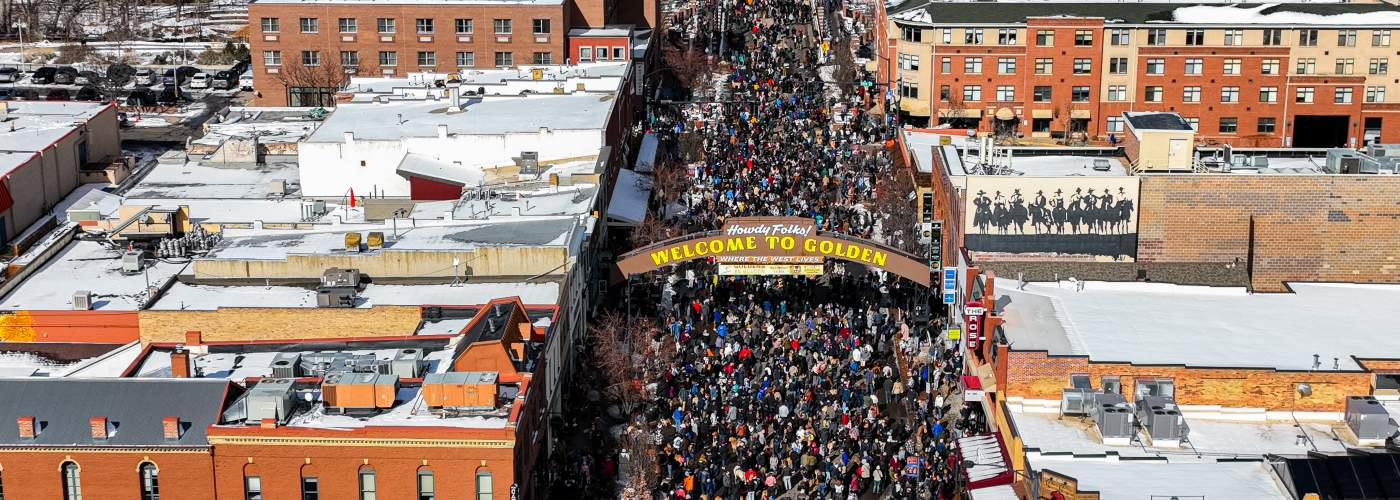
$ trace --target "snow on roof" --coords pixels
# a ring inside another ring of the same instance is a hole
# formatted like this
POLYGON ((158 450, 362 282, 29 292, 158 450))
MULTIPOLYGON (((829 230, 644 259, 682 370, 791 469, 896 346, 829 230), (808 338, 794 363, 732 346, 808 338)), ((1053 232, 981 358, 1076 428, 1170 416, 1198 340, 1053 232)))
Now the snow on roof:
POLYGON ((1175 24, 1196 25, 1217 25, 1330 26, 1353 25, 1388 26, 1400 24, 1400 11, 1383 3, 1294 2, 1290 3, 1245 4, 1162 2, 1101 2, 1095 3, 1070 1, 963 2, 955 8, 948 8, 946 2, 907 2, 889 11, 893 20, 926 25, 1024 25, 1029 18, 1103 18, 1110 26, 1175 24))
POLYGON ((625 27, 613 27, 591 28, 574 28, 569 31, 569 36, 572 37, 582 36, 587 37, 614 37, 629 36, 632 32, 632 26, 625 27))
MULTIPOLYGON (((201 378, 217 378, 239 381, 252 377, 268 377, 272 375, 271 363, 277 355, 283 352, 299 352, 272 348, 260 351, 257 344, 247 344, 238 352, 213 352, 191 355, 192 362, 201 378)), ((171 350, 164 348, 151 350, 132 376, 144 378, 171 376, 171 350)), ((453 351, 424 344, 416 346, 425 348, 424 360, 427 365, 426 372, 434 372, 447 366, 453 351)), ((385 361, 392 360, 402 346, 374 349, 340 350, 334 351, 355 355, 373 354, 376 359, 385 361)), ((322 352, 308 349, 301 353, 322 352)))
POLYGON ((192 141, 193 144, 210 145, 218 145, 230 138, 256 138, 260 144, 287 144, 296 143, 312 133, 319 124, 318 120, 303 119, 305 120, 271 121, 240 121, 221 123, 208 123, 205 135, 192 141))
POLYGON ((143 344, 138 340, 127 344, 99 356, 80 361, 67 367, 61 376, 72 378, 110 378, 122 376, 126 369, 139 358, 143 351, 143 344))
POLYGON ((451 318, 453 319, 431 320, 425 320, 414 334, 419 335, 434 335, 451 334, 453 335, 461 333, 466 326, 470 323, 472 318, 451 318))
MULTIPOLYGON (((149 205, 167 207, 188 206, 191 220, 197 223, 208 223, 245 224, 257 221, 268 222, 300 222, 305 219, 307 212, 303 207, 308 207, 313 203, 299 199, 208 199, 174 198, 137 199, 127 198, 126 205, 149 205)), ((341 205, 327 204, 327 210, 337 216, 343 216, 341 205)), ((348 219, 362 219, 362 209, 355 209, 348 219)))
POLYGON ((95 211, 102 216, 108 216, 115 215, 122 203, 122 197, 102 190, 103 184, 81 184, 71 193, 56 205, 53 210, 54 213, 65 213, 69 211, 95 211))
POLYGON ((989 487, 974 489, 968 492, 972 500, 1019 500, 1019 497, 1010 485, 998 485, 989 487))
MULTIPOLYGON (((615 81, 625 74, 629 63, 625 61, 606 61, 566 65, 531 65, 514 68, 486 69, 476 69, 451 73, 425 72, 413 72, 400 76, 353 77, 346 89, 357 96, 364 94, 407 94, 406 90, 443 89, 435 86, 437 81, 446 81, 450 75, 456 75, 462 85, 461 92, 477 91, 479 87, 486 87, 486 94, 515 95, 525 88, 535 88, 525 84, 539 81, 554 82, 585 79, 609 79, 615 81), (533 69, 542 70, 541 80, 534 80, 533 69)), ((616 88, 616 83, 612 83, 611 90, 616 88)))
POLYGON ((440 219, 449 211, 453 211, 453 219, 462 220, 489 217, 493 220, 504 218, 515 220, 516 216, 524 217, 582 215, 592 211, 598 190, 596 184, 582 183, 568 186, 544 186, 533 189, 515 190, 499 187, 494 190, 518 193, 513 201, 498 197, 494 199, 469 199, 454 201, 423 202, 416 204, 410 216, 416 219, 440 219))
POLYGON ((1234 422, 1208 420, 1187 415, 1186 420, 1190 430, 1191 448, 1128 446, 1113 446, 1102 444, 1092 419, 1081 417, 1061 417, 1055 414, 1026 413, 1012 411, 1013 422, 1026 450, 1034 450, 1043 455, 1100 456, 1111 453, 1124 458, 1159 458, 1177 462, 1209 462, 1219 460, 1259 458, 1266 454, 1301 455, 1311 451, 1330 452, 1346 452, 1345 444, 1336 439, 1330 425, 1319 423, 1303 423, 1300 427, 1290 423, 1234 422), (1318 449, 1296 443, 1296 437, 1301 433, 1307 434, 1318 449))
POLYGON ((387 411, 365 417, 350 415, 327 414, 322 404, 318 403, 310 409, 294 415, 287 423, 286 427, 296 427, 326 429, 352 429, 381 426, 419 426, 488 429, 502 429, 506 427, 511 406, 507 405, 493 412, 480 415, 444 417, 438 414, 430 412, 423 401, 420 388, 410 387, 401 387, 396 395, 396 405, 387 411))
POLYGON ((1050 460, 1040 459, 1031 465, 1038 470, 1050 470, 1076 479, 1079 491, 1097 491, 1104 499, 1149 498, 1195 498, 1243 500, 1283 500, 1292 498, 1277 483, 1269 466, 1263 462, 1180 463, 1153 461, 1122 461, 1112 462, 1077 460, 1050 460))
MULTIPOLYGON (((1020 173, 1015 175, 1055 177, 1064 176, 1126 176, 1127 172, 1120 158, 1092 156, 1016 156, 1016 148, 1006 148, 1011 150, 1010 170, 1020 173), (1106 161, 1109 167, 1107 171, 1094 170, 1094 164, 1099 161, 1106 161)), ((980 163, 976 155, 970 154, 963 157, 963 162, 969 175, 977 175, 980 163)))
POLYGON ((191 161, 180 165, 156 164, 144 178, 126 193, 127 199, 265 199, 269 198, 268 183, 274 180, 284 180, 288 188, 288 194, 296 194, 299 183, 299 168, 296 162, 269 162, 265 164, 222 164, 191 161))
POLYGON ((607 212, 608 216, 630 224, 640 224, 645 220, 648 203, 652 189, 652 181, 650 176, 639 174, 628 169, 619 169, 614 189, 607 212))
MULTIPOLYGON (((1051 354, 1087 354, 1092 360, 1154 364, 1183 364, 1189 366, 1271 368, 1294 370, 1312 370, 1314 353, 1326 360, 1338 357, 1341 370, 1360 370, 1352 356, 1375 358, 1400 358, 1400 345, 1392 341, 1400 331, 1400 285, 1304 283, 1289 283, 1295 293, 1249 294, 1244 288, 1192 286, 1152 283, 1087 282, 1081 293, 1068 283, 1028 283, 1022 291, 1009 279, 1010 286, 998 287, 998 308, 1009 316, 1003 328, 1014 350, 1047 350, 1051 354), (1319 343, 1317 332, 1347 332, 1319 343), (1372 313, 1362 317, 1354 313, 1361 309, 1372 313)), ((1331 369, 1330 361, 1321 368, 1331 369)))
POLYGON ((648 173, 653 172, 659 141, 655 133, 650 132, 644 135, 640 146, 635 165, 634 170, 643 173, 648 173))
POLYGON ((391 100, 387 103, 342 103, 305 142, 342 143, 346 132, 354 133, 354 140, 398 140, 411 137, 422 138, 438 137, 438 125, 446 125, 451 135, 500 135, 512 133, 535 133, 542 129, 563 130, 601 130, 606 122, 613 99, 612 95, 587 94, 537 95, 515 97, 463 98, 463 112, 447 113, 450 102, 443 100, 391 100))
MULTIPOLYGON (((558 303, 560 285, 556 282, 508 282, 492 283, 477 282, 460 284, 434 284, 400 285, 369 284, 359 293, 355 308, 366 308, 378 305, 480 305, 501 297, 519 296, 524 304, 549 305, 558 303)), ((174 283, 150 309, 157 310, 212 310, 223 307, 258 307, 317 308, 316 290, 291 286, 231 285, 233 286, 189 284, 174 283)))
POLYGON ((574 218, 540 218, 523 220, 499 221, 471 224, 429 225, 420 224, 416 227, 397 227, 397 239, 391 236, 392 227, 388 224, 364 224, 336 226, 313 230, 226 230, 223 240, 204 258, 215 259, 283 259, 292 254, 313 255, 344 253, 344 236, 347 232, 384 231, 387 237, 382 251, 468 251, 478 246, 566 246, 578 224, 574 218))
POLYGON ((9 101, 5 103, 8 109, 6 127, 0 130, 0 151, 11 153, 0 159, 0 166, 6 167, 6 171, 28 159, 32 153, 43 150, 75 129, 77 125, 85 123, 107 108, 109 104, 66 101, 62 102, 44 101, 9 101))
POLYGON ((485 171, 480 166, 463 166, 460 162, 450 163, 427 155, 416 153, 406 153, 397 167, 398 172, 412 175, 417 177, 458 184, 465 186, 474 186, 480 184, 485 177, 485 171))
POLYGON ((1293 11, 1278 8, 1282 5, 1278 3, 1267 3, 1253 6, 1235 5, 1196 5, 1177 8, 1172 13, 1173 22, 1189 24, 1244 24, 1359 25, 1393 25, 1400 24, 1400 11, 1389 10, 1327 14, 1319 14, 1293 11))
POLYGON ((96 241, 74 241, 57 254, 0 300, 0 310, 73 310, 73 294, 80 290, 93 292, 92 310, 129 311, 138 310, 146 295, 147 278, 151 286, 158 287, 171 280, 187 266, 186 262, 147 261, 145 272, 128 275, 122 273, 120 260, 125 249, 109 248, 96 241))

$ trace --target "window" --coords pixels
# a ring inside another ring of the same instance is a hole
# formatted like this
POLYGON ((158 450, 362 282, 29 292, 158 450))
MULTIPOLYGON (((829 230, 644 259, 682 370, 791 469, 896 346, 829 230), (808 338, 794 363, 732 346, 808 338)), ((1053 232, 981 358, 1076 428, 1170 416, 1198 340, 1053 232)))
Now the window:
POLYGON ((548 65, 552 64, 552 52, 532 52, 532 64, 539 65, 548 65))
POLYGON ((1037 86, 1033 88, 1033 100, 1036 102, 1049 102, 1052 98, 1052 86, 1037 86))
POLYGON ((357 32, 357 18, 338 18, 338 31, 341 33, 353 33, 357 32))
POLYGON ((460 68, 468 68, 475 67, 475 58, 473 52, 465 51, 458 51, 455 55, 456 66, 460 68))
POLYGON ((1264 75, 1275 75, 1279 74, 1280 63, 1278 59, 1265 59, 1261 61, 1260 73, 1264 75))
POLYGON ((302 500, 319 500, 319 485, 318 478, 314 477, 309 477, 303 476, 301 479, 301 484, 302 500))
POLYGON ((1035 60, 1035 73, 1039 75, 1048 75, 1053 73, 1053 59, 1047 58, 1040 58, 1035 60))
POLYGON ((435 52, 431 51, 417 51, 417 61, 419 66, 436 66, 436 61, 435 52))
POLYGON ((470 35, 474 33, 474 24, 472 18, 459 18, 454 20, 455 33, 459 35, 470 35))
POLYGON ((377 33, 396 33, 396 20, 391 18, 377 18, 376 22, 377 28, 377 33))
POLYGON ((1107 118, 1106 130, 1109 132, 1122 132, 1124 120, 1121 116, 1111 116, 1107 118))
POLYGON ((435 24, 433 19, 429 18, 419 18, 415 20, 415 26, 417 34, 431 34, 435 32, 435 24))
POLYGON ((435 488, 433 472, 429 469, 425 468, 420 468, 417 473, 417 478, 418 500, 435 500, 435 488))
POLYGON ((493 19, 493 30, 495 34, 502 35, 508 35, 512 33, 512 19, 493 19))
POLYGON ((1054 45, 1054 32, 1050 30, 1038 30, 1036 33, 1036 45, 1042 47, 1050 47, 1054 45))
POLYGON ((1236 46, 1243 45, 1243 38, 1244 40, 1243 30, 1238 29, 1224 30, 1224 45, 1231 46, 1236 46))
POLYGON ((601 47, 595 47, 595 59, 599 61, 604 61, 608 59, 608 48, 600 46, 601 47))
POLYGON ((1017 29, 1011 28, 998 29, 998 45, 1017 45, 1017 29))
POLYGON ((1031 128, 1033 133, 1040 133, 1049 134, 1051 131, 1051 118, 1033 118, 1031 128))
POLYGON ((1114 85, 1107 88, 1107 100, 1111 101, 1120 102, 1127 100, 1127 85, 1114 85))
POLYGON ((1388 72, 1388 58, 1373 58, 1369 60, 1368 69, 1368 73, 1372 75, 1386 75, 1388 72))
POLYGON ((551 21, 548 19, 532 19, 532 34, 537 35, 546 35, 551 33, 551 21))
POLYGON ((1015 101, 1015 87, 1010 85, 1002 85, 997 87, 997 101, 1006 102, 1015 101))
POLYGON ((1130 44, 1131 38, 1131 31, 1127 29, 1114 29, 1110 31, 1110 39, 1111 45, 1120 46, 1125 46, 1130 44))
POLYGON ((1338 30, 1337 33, 1338 37, 1337 44, 1340 47, 1351 47, 1356 45, 1357 37, 1357 30, 1338 30))
POLYGON ((1128 59, 1125 57, 1115 57, 1109 59, 1110 73, 1115 74, 1126 74, 1128 71, 1128 59))
POLYGON ((918 99, 918 87, 916 84, 900 83, 899 85, 900 97, 909 98, 918 99))
POLYGON ((952 44, 952 28, 944 28, 942 31, 942 44, 952 44))
POLYGON ((1269 104, 1276 103, 1278 99, 1278 88, 1270 86, 1271 87, 1260 87, 1259 92, 1259 102, 1262 103, 1269 104))
MULTIPOLYGON (((940 100, 942 101, 946 101, 950 100, 951 92, 949 85, 942 85, 939 92, 940 100)), ((918 94, 916 86, 911 92, 913 97, 917 98, 918 94)), ((905 85, 914 86, 911 84, 903 84, 905 85)))
POLYGON ((1378 103, 1385 102, 1385 94, 1386 88, 1383 86, 1372 86, 1366 88, 1366 93, 1365 100, 1369 103, 1378 103))
POLYGON ((1353 98, 1353 89, 1350 87, 1339 87, 1334 90, 1334 103, 1339 104, 1348 104, 1352 102, 1353 98))
POLYGON ((265 17, 261 19, 261 28, 263 32, 280 32, 280 18, 273 18, 265 17))
POLYGON ((998 74, 1016 74, 1016 58, 998 58, 998 74))
POLYGON ((376 500, 377 496, 376 477, 374 469, 368 465, 360 466, 358 474, 359 492, 359 500, 376 500))
POLYGON ((1149 102, 1162 102, 1163 96, 1163 87, 1159 86, 1147 86, 1144 90, 1144 101, 1149 102))
POLYGON ((139 469, 141 493, 140 500, 159 500, 158 470, 154 464, 148 462, 142 464, 139 469))
POLYGON ((281 50, 263 50, 263 58, 265 66, 278 66, 282 64, 281 50))
POLYGON ((581 46, 579 49, 579 58, 580 62, 588 62, 592 60, 592 46, 581 46))
POLYGON ((1354 58, 1337 58, 1335 64, 1335 74, 1340 75, 1349 75, 1353 73, 1354 69, 1354 58))
POLYGON ((920 43, 922 42, 922 29, 907 27, 903 27, 901 31, 901 37, 904 41, 920 43))
POLYGON ((1185 30, 1186 40, 1185 44, 1189 46, 1199 46, 1205 44, 1205 31, 1198 29, 1185 30))
POLYGON ((1318 43, 1318 39, 1319 31, 1315 29, 1304 29, 1299 31, 1299 46, 1316 46, 1318 43))
POLYGON ((1190 103, 1196 103, 1200 102, 1201 92, 1201 88, 1198 86, 1187 86, 1183 88, 1183 102, 1190 103))
POLYGON ((1077 389, 1091 389, 1089 374, 1070 374, 1070 387, 1077 389))
POLYGON ((918 58, 914 55, 903 53, 898 53, 897 56, 898 65, 901 70, 918 70, 918 58))
POLYGON ((1236 86, 1227 86, 1221 88, 1221 103, 1235 103, 1239 102, 1239 96, 1240 88, 1236 86))
POLYGON ((1241 60, 1232 58, 1223 60, 1222 71, 1223 75, 1239 75, 1241 72, 1241 60))
POLYGON ((1164 74, 1165 63, 1165 59, 1148 59, 1146 62, 1146 74, 1151 75, 1160 75, 1164 74))
POLYGON ((318 33, 318 18, 300 18, 299 23, 301 33, 318 33))
POLYGON ((1185 120, 1194 132, 1199 130, 1199 117, 1184 117, 1185 120))
POLYGON ((1090 87, 1086 86, 1073 86, 1071 89, 1071 100, 1074 102, 1088 102, 1090 98, 1090 87))
POLYGON ((81 491, 81 484, 79 467, 75 462, 64 462, 61 466, 61 475, 64 500, 81 500, 82 496, 81 491))
POLYGON ((982 71, 982 58, 978 57, 968 57, 964 59, 964 72, 970 74, 980 74, 982 71))
POLYGON ((397 66, 397 55, 395 51, 380 51, 378 57, 380 66, 397 66))
POLYGON ((484 470, 477 470, 475 477, 476 500, 492 500, 493 482, 491 472, 484 470))
POLYGON ((263 500, 260 477, 258 476, 245 476, 244 480, 245 496, 245 500, 263 500))
POLYGON ((1184 75, 1201 75, 1203 72, 1203 60, 1198 58, 1189 58, 1184 60, 1184 75))
POLYGON ((1093 32, 1090 30, 1076 30, 1075 35, 1075 46, 1093 46, 1093 32))
POLYGON ((981 101, 981 87, 978 85, 965 85, 963 88, 963 97, 964 101, 981 101))
POLYGON ((1101 385, 1102 391, 1106 393, 1121 394, 1121 379, 1117 376, 1105 376, 1101 378, 1101 385))
POLYGON ((617 61, 626 59, 625 48, 623 47, 612 47, 613 55, 613 60, 617 61))
POLYGON ((352 67, 357 67, 359 64, 358 51, 340 51, 341 66, 352 67))
POLYGON ((946 74, 951 73, 952 58, 948 57, 942 57, 940 63, 940 67, 941 73, 946 74))
POLYGON ((1174 385, 1172 379, 1150 379, 1138 379, 1136 382, 1135 395, 1135 399, 1139 399, 1144 396, 1160 396, 1170 398, 1174 398, 1174 385))
POLYGON ((1154 29, 1148 29, 1148 45, 1152 45, 1157 46, 1166 45, 1167 41, 1167 31, 1163 28, 1156 28, 1154 29))
POLYGON ((1282 29, 1264 29, 1262 32, 1262 44, 1268 46, 1277 46, 1282 45, 1282 29))
POLYGON ((1272 117, 1259 117, 1257 123, 1256 132, 1262 134, 1271 134, 1275 132, 1276 128, 1276 119, 1272 117))
POLYGON ((319 66, 320 62, 319 51, 301 51, 302 65, 304 66, 319 66))
POLYGON ((1390 47, 1390 30, 1374 30, 1372 33, 1372 46, 1377 47, 1390 47))
POLYGON ((495 62, 495 66, 500 67, 506 67, 514 65, 512 52, 504 51, 495 52, 494 56, 495 62))
POLYGON ((969 28, 964 30, 966 44, 981 44, 983 41, 983 29, 973 29, 969 28))
POLYGON ((1298 87, 1295 91, 1295 103, 1310 103, 1314 102, 1315 89, 1312 87, 1298 87))
POLYGON ((1090 74, 1092 70, 1092 60, 1088 58, 1076 58, 1073 62, 1073 74, 1090 74))
POLYGON ((1299 58, 1297 61, 1296 69, 1295 73, 1302 75, 1315 74, 1316 72, 1316 60, 1313 58, 1299 58))

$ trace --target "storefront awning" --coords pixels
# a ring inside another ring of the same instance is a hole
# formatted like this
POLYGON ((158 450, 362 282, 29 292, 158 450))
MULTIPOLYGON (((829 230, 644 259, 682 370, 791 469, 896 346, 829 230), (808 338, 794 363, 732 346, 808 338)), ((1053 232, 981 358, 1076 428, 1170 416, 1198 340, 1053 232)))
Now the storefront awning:
POLYGON ((1001 485, 1011 484, 1014 480, 1014 474, 1011 470, 1006 460, 1006 452, 1000 433, 964 437, 958 440, 959 449, 964 460, 975 464, 966 470, 967 478, 967 487, 969 491, 1001 485))
POLYGON ((1091 119, 1091 110, 1071 110, 1071 119, 1091 119))
POLYGON ((636 226, 641 224, 646 218, 647 207, 652 189, 652 180, 650 176, 638 174, 630 169, 619 169, 613 192, 607 211, 610 226, 636 226))
POLYGON ((635 171, 641 173, 649 173, 653 171, 659 143, 658 139, 655 133, 648 133, 643 136, 634 168, 635 171))
POLYGON ((995 116, 998 120, 1005 121, 1009 121, 1015 119, 1016 117, 1015 113, 1009 108, 1004 107, 996 110, 995 116))
POLYGON ((1045 109, 1038 109, 1030 111, 1032 114, 1032 118, 1041 119, 1049 119, 1053 118, 1053 110, 1045 109))
POLYGON ((982 114, 982 109, 943 109, 939 111, 939 116, 943 118, 981 118, 982 114))

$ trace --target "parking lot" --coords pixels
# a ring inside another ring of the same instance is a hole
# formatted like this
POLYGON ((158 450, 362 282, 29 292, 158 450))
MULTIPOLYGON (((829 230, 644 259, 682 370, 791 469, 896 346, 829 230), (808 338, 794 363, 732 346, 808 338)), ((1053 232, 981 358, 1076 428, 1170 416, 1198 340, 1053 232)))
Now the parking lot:
POLYGON ((93 101, 115 99, 121 106, 142 107, 167 107, 199 102, 210 96, 232 98, 238 95, 242 88, 251 88, 251 78, 242 78, 248 69, 245 61, 228 67, 198 67, 192 66, 123 68, 122 74, 109 80, 106 71, 99 71, 90 65, 74 66, 46 66, 25 68, 0 67, 0 100, 86 100, 93 101))

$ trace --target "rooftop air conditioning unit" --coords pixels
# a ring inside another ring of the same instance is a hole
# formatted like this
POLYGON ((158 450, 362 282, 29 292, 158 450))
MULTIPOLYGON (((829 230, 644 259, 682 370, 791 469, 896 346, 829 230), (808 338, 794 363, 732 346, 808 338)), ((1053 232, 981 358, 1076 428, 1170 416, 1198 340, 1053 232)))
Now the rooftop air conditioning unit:
POLYGON ((129 250, 124 252, 121 258, 121 269, 123 274, 136 274, 141 272, 144 268, 144 252, 137 250, 129 250))
POLYGON ((1061 415, 1066 416, 1085 416, 1089 415, 1093 407, 1093 392, 1087 389, 1075 388, 1067 388, 1062 390, 1061 405, 1061 415))
POLYGON ((274 378, 281 378, 292 379, 298 376, 301 355, 298 353, 277 353, 271 364, 271 376, 274 378))
POLYGON ((395 402, 399 381, 399 376, 373 373, 336 372, 325 375, 322 385, 322 394, 325 405, 328 409, 336 409, 343 413, 349 410, 375 410, 391 408, 395 402))
POLYGON ((248 390, 246 401, 248 423, 256 423, 268 418, 273 419, 280 423, 284 423, 290 416, 294 407, 293 388, 293 380, 289 378, 264 378, 248 390))
POLYGON ((1362 445, 1383 445, 1385 440, 1396 434, 1397 424, 1390 416, 1388 412, 1378 400, 1371 396, 1349 396, 1347 400, 1345 418, 1347 425, 1356 436, 1362 445))
POLYGON ((1161 396, 1143 396, 1136 401, 1136 416, 1147 431, 1153 442, 1154 446, 1170 446, 1184 441, 1189 433, 1189 429, 1179 409, 1172 398, 1161 396))
POLYGON ((423 349, 415 348, 410 348, 398 350, 389 364, 389 373, 404 378, 418 378, 422 376, 422 372, 424 352, 423 349))
POLYGON ((1133 422, 1133 411, 1122 396, 1114 393, 1100 393, 1094 393, 1091 415, 1105 444, 1126 446, 1130 444, 1134 433, 1133 422))
POLYGON ((448 372, 446 373, 431 373, 424 375, 422 390, 424 402, 429 408, 442 408, 488 410, 496 408, 498 374, 494 372, 448 372))
POLYGON ((73 298, 73 310, 88 310, 92 309, 92 297, 93 293, 91 291, 83 290, 79 290, 74 293, 73 298))

